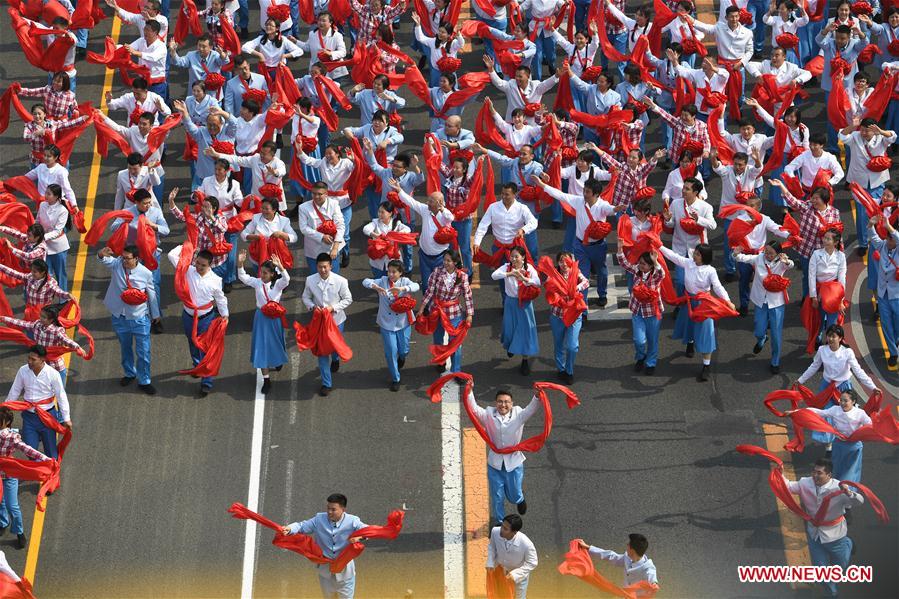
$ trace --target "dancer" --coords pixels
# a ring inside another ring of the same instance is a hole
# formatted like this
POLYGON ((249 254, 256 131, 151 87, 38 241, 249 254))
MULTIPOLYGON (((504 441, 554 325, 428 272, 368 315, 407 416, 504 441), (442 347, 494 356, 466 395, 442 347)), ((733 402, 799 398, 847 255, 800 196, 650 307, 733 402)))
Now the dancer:
POLYGON ((503 280, 505 288, 501 341, 510 358, 516 355, 522 356, 519 371, 523 376, 528 376, 530 372, 529 357, 539 355, 539 349, 533 301, 539 294, 541 284, 538 272, 527 260, 526 252, 523 248, 515 246, 509 251, 509 261, 492 272, 492 280, 503 280))

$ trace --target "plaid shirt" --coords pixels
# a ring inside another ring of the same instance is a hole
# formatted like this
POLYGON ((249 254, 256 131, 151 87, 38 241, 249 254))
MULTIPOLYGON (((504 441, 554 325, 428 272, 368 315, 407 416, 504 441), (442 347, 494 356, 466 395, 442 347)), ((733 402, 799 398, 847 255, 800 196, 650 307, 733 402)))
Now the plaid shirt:
POLYGON ((48 118, 57 120, 71 118, 77 111, 77 104, 75 93, 71 91, 53 91, 49 85, 39 88, 22 88, 18 95, 26 97, 34 97, 41 98, 46 107, 48 118))
POLYGON ((89 118, 85 115, 75 119, 55 120, 49 119, 45 121, 43 126, 44 134, 37 134, 38 125, 34 122, 26 123, 23 134, 23 139, 27 140, 31 146, 31 162, 33 166, 43 162, 44 150, 48 142, 55 143, 55 137, 58 132, 76 126, 89 118))
MULTIPOLYGON (((16 449, 17 449, 30 459, 36 461, 44 461, 49 459, 46 455, 24 443, 19 433, 9 428, 0 430, 0 457, 11 457, 16 449)), ((0 476, 6 477, 5 473, 0 472, 0 476)))
POLYGON ((440 171, 445 178, 443 185, 444 187, 445 204, 448 209, 453 210, 462 205, 467 199, 470 189, 470 185, 471 181, 469 177, 464 176, 458 179, 454 178, 452 166, 441 162, 440 171))
MULTIPOLYGON (((220 214, 216 214, 211 222, 203 213, 195 214, 195 218, 198 229, 198 235, 195 254, 200 251, 210 249, 214 244, 224 242, 228 224, 224 216, 220 214)), ((214 255, 210 265, 212 269, 224 263, 228 259, 228 254, 214 255)), ((172 213, 179 221, 184 222, 185 218, 181 209, 176 206, 172 209, 172 213)))
POLYGON ((42 306, 50 304, 54 298, 59 298, 67 301, 75 299, 70 294, 59 287, 56 280, 48 274, 45 279, 35 279, 31 273, 23 273, 8 267, 0 263, 0 271, 14 278, 25 282, 25 293, 28 305, 37 305, 42 306))
POLYGON ((618 175, 615 185, 612 206, 628 205, 633 201, 637 191, 646 185, 647 178, 651 170, 655 167, 657 162, 654 158, 640 165, 637 169, 633 170, 625 163, 617 161, 604 151, 599 149, 600 157, 609 164, 610 169, 616 171, 618 175))
POLYGON ((788 206, 799 213, 799 234, 802 238, 802 243, 795 249, 802 257, 809 258, 814 251, 822 247, 822 241, 818 233, 822 224, 829 223, 837 223, 841 222, 839 211, 831 205, 827 207, 822 215, 814 208, 809 200, 800 200, 796 198, 786 190, 781 189, 783 199, 787 202, 788 206))
MULTIPOLYGON (((699 141, 703 144, 703 153, 709 153, 711 149, 710 140, 706 123, 696 118, 693 132, 688 132, 686 126, 680 118, 675 117, 661 107, 656 106, 656 111, 672 128, 671 152, 670 153, 672 159, 675 164, 679 163, 680 157, 682 153, 684 143, 689 139, 695 139, 699 141)), ((702 155, 694 156, 694 161, 699 167, 703 159, 702 155)))
POLYGON ((629 308, 635 316, 640 316, 646 318, 656 316, 656 307, 660 312, 664 311, 664 305, 661 300, 660 291, 661 284, 665 276, 664 271, 660 268, 656 268, 652 272, 645 274, 641 272, 637 266, 629 262, 623 252, 618 252, 618 261, 622 268, 634 276, 634 284, 642 284, 657 292, 658 298, 656 302, 652 303, 641 303, 632 292, 629 303, 629 308))
POLYGON ((46 259, 47 251, 46 243, 43 241, 37 244, 27 243, 27 238, 26 234, 6 226, 0 226, 0 233, 4 233, 17 239, 26 242, 22 248, 11 247, 12 254, 19 258, 23 266, 30 266, 31 262, 37 259, 46 259))
MULTIPOLYGON (((640 148, 644 130, 644 123, 639 119, 631 123, 629 123, 622 125, 629 145, 633 148, 640 148)), ((616 147, 615 155, 618 160, 623 161, 626 159, 626 155, 622 148, 616 147)))
POLYGON ((357 0, 351 0, 351 5, 356 13, 360 24, 357 34, 357 40, 366 45, 370 44, 378 39, 378 30, 381 24, 390 24, 406 10, 406 0, 401 0, 394 4, 384 7, 379 15, 374 14, 368 4, 363 5, 357 0))
MULTIPOLYGON (((589 286, 589 281, 583 274, 579 272, 579 282, 577 288, 578 291, 582 291, 586 290, 589 286)), ((550 311, 551 315, 555 316, 561 319, 563 317, 564 309, 556 306, 550 305, 550 311)))
MULTIPOLYGON (((42 324, 40 320, 30 321, 21 320, 9 317, 0 317, 0 321, 23 330, 29 331, 35 343, 45 347, 58 346, 66 347, 75 350, 80 349, 80 345, 71 339, 66 335, 65 330, 62 326, 52 325, 46 326, 42 324)), ((46 363, 56 370, 60 372, 65 369, 65 364, 63 359, 60 357, 55 360, 48 359, 46 363)))
MULTIPOLYGON (((622 22, 617 26, 611 25, 615 17, 605 8, 602 9, 605 10, 606 30, 609 35, 615 35, 626 32, 627 29, 622 22)), ((611 4, 615 6, 617 9, 626 14, 626 0, 611 0, 611 4)))
POLYGON ((433 271, 428 280, 428 288, 421 305, 426 306, 433 301, 445 303, 453 302, 443 308, 449 318, 454 318, 462 315, 461 298, 464 298, 464 312, 466 316, 472 316, 474 311, 473 299, 467 273, 457 270, 450 276, 441 265, 433 271))

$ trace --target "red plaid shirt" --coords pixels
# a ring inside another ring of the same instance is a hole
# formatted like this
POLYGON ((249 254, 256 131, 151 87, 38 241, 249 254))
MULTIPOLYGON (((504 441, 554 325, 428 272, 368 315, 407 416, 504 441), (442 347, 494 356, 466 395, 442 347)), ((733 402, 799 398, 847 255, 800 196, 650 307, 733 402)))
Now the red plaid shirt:
POLYGON ((390 24, 405 11, 407 3, 406 0, 401 0, 389 6, 384 6, 380 14, 375 15, 366 1, 364 5, 357 0, 351 0, 351 5, 355 12, 360 25, 357 34, 357 41, 367 45, 378 39, 378 30, 381 24, 390 24))
POLYGON ((602 159, 610 165, 609 170, 615 170, 618 174, 613 195, 612 206, 627 205, 633 201, 637 191, 646 185, 647 178, 650 172, 655 166, 657 162, 654 158, 641 164, 637 169, 633 170, 624 163, 617 161, 604 151, 600 149, 598 151, 602 159))
MULTIPOLYGON (((583 274, 579 272, 579 282, 577 288, 578 291, 582 291, 586 290, 589 286, 589 281, 583 274)), ((564 309, 556 306, 550 305, 550 314, 559 318, 563 318, 564 309)))
MULTIPOLYGON (((644 129, 644 125, 641 120, 637 120, 632 123, 621 125, 624 129, 624 134, 630 147, 639 148, 642 140, 644 129)), ((621 147, 616 147, 616 158, 622 161, 626 159, 626 155, 621 147)))
POLYGON ((800 200, 796 198, 786 190, 781 189, 783 199, 787 202, 788 206, 799 213, 799 234, 802 238, 802 243, 796 247, 797 252, 805 258, 809 258, 814 251, 822 247, 822 240, 817 234, 822 223, 837 223, 841 222, 839 210, 829 205, 822 214, 818 213, 809 200, 800 200))
POLYGON ((452 304, 443 308, 450 319, 463 315, 461 303, 464 298, 464 312, 466 316, 472 316, 474 311, 473 299, 467 273, 457 269, 451 276, 445 270, 442 266, 435 269, 431 274, 428 280, 428 289, 422 300, 422 305, 427 306, 433 299, 444 303, 452 302, 452 304))
MULTIPOLYGON (((9 428, 0 430, 0 457, 11 457, 16 449, 17 449, 30 459, 36 461, 44 461, 50 459, 46 455, 24 443, 19 433, 9 428)), ((0 472, 0 476, 5 477, 5 473, 0 472)))
MULTIPOLYGON (((661 284, 665 276, 664 272, 661 268, 657 268, 646 274, 642 273, 636 265, 629 263, 623 252, 618 252, 618 261, 622 268, 634 276, 634 284, 642 284, 655 291, 659 294, 660 290, 661 284)), ((657 305, 660 312, 664 311, 664 305, 659 297, 656 303, 641 303, 632 292, 629 303, 629 308, 635 316, 640 316, 646 318, 655 316, 657 305)))
MULTIPOLYGON (((30 266, 31 262, 37 259, 46 259, 47 251, 46 243, 42 241, 37 244, 25 243, 22 248, 11 247, 11 251, 15 256, 19 258, 23 266, 30 266)), ((26 234, 5 226, 0 226, 0 233, 4 233, 21 241, 27 241, 26 234)))
POLYGON ((31 146, 31 161, 33 166, 43 162, 44 149, 48 143, 55 143, 55 137, 58 132, 75 126, 87 120, 88 116, 79 116, 78 118, 70 120, 55 120, 49 119, 45 121, 43 126, 44 134, 37 134, 38 125, 34 122, 26 124, 23 133, 23 139, 27 140, 31 146))
POLYGON ((18 95, 26 97, 34 97, 41 98, 46 107, 48 118, 57 120, 71 118, 77 111, 77 104, 75 93, 71 91, 53 91, 49 85, 41 88, 22 88, 18 95))
POLYGON ((45 279, 35 279, 31 273, 22 273, 0 263, 0 271, 12 277, 25 282, 25 292, 28 305, 45 305, 50 304, 52 300, 56 298, 63 299, 67 301, 75 299, 70 294, 59 287, 56 280, 48 274, 45 279))
POLYGON ((453 170, 451 166, 441 162, 440 169, 441 174, 445 177, 444 184, 443 183, 446 208, 453 210, 459 207, 467 200, 470 188, 470 177, 464 176, 457 180, 453 174, 453 170))
MULTIPOLYGON (((228 227, 228 223, 224 216, 220 214, 216 214, 211 222, 203 213, 195 214, 198 232, 197 244, 195 254, 200 251, 207 250, 217 243, 225 241, 224 237, 228 227)), ((221 255, 213 255, 213 259, 210 264, 211 268, 218 267, 226 261, 228 256, 226 253, 221 255)), ((179 221, 184 222, 185 218, 181 209, 176 206, 172 209, 172 213, 179 221)))
MULTIPOLYGON (((23 330, 30 332, 35 343, 45 347, 58 346, 66 347, 75 350, 80 349, 80 345, 71 339, 66 335, 65 330, 62 326, 50 325, 46 326, 42 324, 40 320, 30 322, 9 317, 0 317, 0 321, 23 330)), ((65 363, 61 357, 54 360, 48 359, 46 363, 56 370, 61 372, 65 367, 65 363)))
MULTIPOLYGON (((680 157, 682 153, 684 143, 689 139, 695 139, 703 144, 703 153, 709 153, 711 148, 710 140, 706 123, 696 118, 693 132, 688 132, 686 126, 680 118, 675 117, 662 108, 656 106, 657 113, 672 127, 671 156, 675 164, 679 163, 680 157)), ((702 155, 694 156, 694 162, 700 167, 703 159, 702 155)))

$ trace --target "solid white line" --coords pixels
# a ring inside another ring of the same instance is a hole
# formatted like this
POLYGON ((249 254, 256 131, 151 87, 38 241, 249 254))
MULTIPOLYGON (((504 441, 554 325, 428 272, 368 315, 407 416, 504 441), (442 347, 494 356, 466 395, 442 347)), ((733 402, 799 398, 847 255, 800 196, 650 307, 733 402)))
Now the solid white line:
POLYGON ((454 382, 442 391, 441 411, 443 511, 444 547, 444 598, 449 599, 464 599, 464 555, 463 492, 459 388, 454 382))
MULTIPOLYGON (((261 371, 257 369, 256 389, 254 403, 254 411, 251 448, 249 485, 247 503, 248 510, 258 511, 261 471, 262 445, 265 404, 265 396, 260 392, 263 381, 261 371)), ((256 547, 256 522, 247 519, 244 549, 241 594, 241 599, 251 599, 253 594, 253 586, 255 569, 256 547)))

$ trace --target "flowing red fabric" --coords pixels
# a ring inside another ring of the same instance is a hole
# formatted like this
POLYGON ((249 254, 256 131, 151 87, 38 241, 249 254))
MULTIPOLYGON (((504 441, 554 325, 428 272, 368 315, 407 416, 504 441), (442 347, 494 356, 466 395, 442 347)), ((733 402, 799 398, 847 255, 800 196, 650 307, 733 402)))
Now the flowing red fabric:
POLYGON ((430 311, 427 315, 417 318, 414 324, 415 330, 422 335, 432 335, 435 331, 439 322, 448 336, 452 338, 448 344, 431 344, 428 349, 432 355, 431 364, 440 364, 457 351, 464 342, 470 327, 466 319, 454 327, 445 310, 450 304, 433 300, 430 311))
POLYGON ((106 37, 104 44, 104 53, 101 55, 88 50, 86 57, 87 61, 96 64, 104 64, 107 68, 114 69, 118 69, 125 85, 130 86, 132 81, 129 71, 148 79, 150 78, 150 73, 149 68, 144 65, 139 65, 133 62, 126 46, 117 46, 112 38, 106 37))
POLYGON ((493 118, 490 106, 485 102, 476 116, 475 136, 478 142, 483 145, 487 145, 492 144, 497 146, 508 156, 515 157, 518 153, 511 144, 497 128, 493 118))
POLYGON ((566 257, 569 269, 569 274, 567 278, 562 275, 555 266, 551 258, 547 256, 541 256, 536 267, 539 272, 546 277, 544 284, 546 291, 546 297, 549 304, 562 310, 562 320, 566 327, 572 326, 577 319, 588 309, 582 293, 578 290, 579 268, 577 261, 566 257))
POLYGON ((475 213, 483 197, 485 209, 495 201, 494 174, 491 161, 485 156, 478 158, 478 163, 470 181, 469 192, 464 203, 453 210, 455 220, 460 221, 475 213))
MULTIPOLYGON (((816 350, 816 343, 821 326, 821 308, 828 313, 838 312, 843 307, 848 305, 845 299, 845 291, 842 285, 837 281, 828 281, 826 282, 818 282, 818 298, 820 305, 820 309, 813 307, 811 297, 807 297, 803 302, 800 313, 801 321, 807 332, 807 339, 806 352, 813 355, 816 350)), ((844 319, 843 314, 838 314, 837 324, 842 324, 844 319)))
POLYGON ((125 243, 128 229, 127 224, 133 220, 133 214, 126 210, 120 210, 107 212, 94 221, 90 229, 84 236, 84 242, 89 246, 93 246, 97 244, 110 223, 117 219, 125 221, 108 240, 107 245, 117 254, 121 254, 125 243))
MULTIPOLYGON (((87 329, 79 323, 77 329, 88 341, 88 351, 76 350, 68 347, 60 346, 46 346, 48 360, 54 360, 72 351, 86 360, 90 360, 94 357, 95 343, 93 337, 87 329)), ((26 335, 23 331, 10 327, 0 326, 0 340, 9 341, 27 347, 34 345, 34 340, 26 335)))
POLYGON ((653 23, 648 35, 649 44, 651 50, 656 57, 662 57, 662 30, 677 17, 676 13, 670 9, 664 0, 653 0, 653 10, 654 14, 653 23))
POLYGON ((7 599, 36 599, 33 593, 33 589, 31 584, 27 579, 15 580, 6 574, 0 572, 0 597, 7 599))
MULTIPOLYGON (((138 215, 138 222, 136 236, 136 244, 138 248, 141 261, 149 270, 154 271, 159 267, 155 255, 157 248, 157 236, 155 231, 151 226, 145 214, 138 215)), ((127 229, 127 225, 123 224, 120 229, 127 229)))
MULTIPOLYGON (((630 62, 634 64, 640 69, 641 75, 641 79, 645 82, 659 89, 671 92, 671 88, 661 83, 653 74, 655 70, 648 60, 646 55, 650 46, 650 41, 647 36, 641 35, 637 40, 631 53, 630 62)), ((657 27, 658 19, 658 14, 653 24, 653 28, 657 27)))
POLYGON ((181 7, 178 13, 176 24, 173 33, 174 39, 179 45, 183 43, 189 34, 199 38, 203 31, 200 21, 197 8, 193 0, 182 0, 181 7))
POLYGON ((843 74, 842 70, 837 70, 831 74, 832 84, 832 88, 827 101, 827 110, 828 120, 835 129, 840 130, 847 126, 847 113, 852 110, 847 90, 843 84, 843 74))
POLYGON ((283 239, 268 237, 261 237, 250 244, 248 250, 251 257, 257 264, 261 264, 270 259, 271 255, 277 255, 285 268, 289 269, 293 267, 293 256, 283 239))
POLYGON ((781 178, 790 193, 798 199, 805 197, 805 191, 798 177, 783 173, 781 178))
MULTIPOLYGON (((327 77, 319 75, 313 78, 313 83, 319 98, 326 98, 330 95, 331 98, 337 101, 344 110, 349 110, 352 106, 348 99, 339 86, 334 81, 327 77)), ((330 131, 336 131, 339 126, 339 118, 330 102, 322 102, 320 107, 316 108, 316 112, 325 123, 330 131)))
POLYGON ((899 425, 889 409, 878 411, 871 415, 871 424, 860 427, 849 436, 845 436, 834 428, 829 422, 819 415, 807 409, 799 409, 790 415, 796 436, 795 449, 791 447, 791 451, 801 452, 804 447, 803 429, 833 434, 837 438, 845 442, 852 443, 858 441, 871 441, 882 442, 894 445, 899 444, 899 425))
POLYGON ((553 105, 554 110, 565 110, 569 112, 575 109, 569 74, 567 69, 562 71, 558 75, 557 94, 553 105))
POLYGON ((717 151, 718 160, 724 164, 729 165, 733 163, 734 150, 722 136, 718 126, 719 121, 724 111, 724 105, 717 107, 710 112, 708 119, 709 126, 707 128, 711 144, 717 151))
POLYGON ((761 224, 762 216, 759 212, 752 208, 742 204, 733 204, 719 208, 719 217, 724 219, 733 218, 728 229, 728 238, 730 247, 735 249, 740 248, 747 250, 747 253, 756 253, 761 248, 753 248, 746 242, 745 237, 750 234, 755 227, 761 224), (739 212, 744 212, 751 217, 752 222, 732 217, 739 212))
MULTIPOLYGON (((436 118, 446 118, 446 113, 451 109, 463 105, 483 91, 486 86, 490 81, 489 74, 485 72, 474 72, 472 73, 466 73, 459 77, 457 81, 458 89, 452 92, 448 95, 439 111, 434 110, 436 118)), ((430 97, 427 103, 430 104, 430 97)))
POLYGON ((144 161, 147 161, 153 153, 161 147, 170 131, 181 123, 182 115, 178 113, 167 116, 161 125, 153 127, 147 137, 148 150, 143 157, 144 161))
POLYGON ((2 133, 8 128, 10 113, 10 104, 19 116, 25 123, 31 122, 33 118, 29 112, 23 106, 18 96, 18 92, 21 87, 19 83, 14 82, 6 89, 0 98, 0 133, 2 133))
MULTIPOLYGON (((606 10, 598 10, 596 13, 598 34, 602 50, 602 54, 608 58, 617 62, 628 62, 630 56, 619 52, 610 41, 606 29, 605 16, 606 10)), ((657 26, 654 22, 653 29, 657 26)))
POLYGON ((890 102, 891 98, 892 92, 899 84, 899 72, 895 72, 889 76, 885 75, 881 77, 871 93, 864 103, 865 112, 862 118, 872 118, 879 121, 890 102))
POLYGON ((634 117, 632 110, 623 110, 613 107, 605 114, 597 115, 593 115, 575 110, 570 111, 571 120, 586 125, 604 134, 614 129, 619 128, 622 124, 632 122, 634 117))
MULTIPOLYGON (((28 464, 22 464, 20 473, 26 476, 29 471, 33 473, 49 470, 47 477, 40 479, 33 478, 28 480, 43 480, 36 498, 36 506, 39 511, 44 511, 44 499, 47 493, 52 493, 59 489, 61 484, 60 477, 61 462, 72 438, 72 430, 64 426, 52 415, 46 410, 39 408, 35 408, 35 402, 23 401, 6 401, 0 405, 14 411, 26 411, 34 408, 34 411, 44 426, 63 436, 57 445, 58 458, 40 462, 32 462, 28 464)), ((6 470, 7 464, 4 464, 1 469, 17 479, 22 477, 11 474, 15 465, 9 464, 11 470, 6 470)), ((37 403, 50 403, 56 398, 51 398, 37 403)))
POLYGON ((327 356, 337 353, 342 361, 349 361, 354 356, 351 349, 346 343, 341 332, 335 323, 331 312, 317 307, 313 312, 311 322, 305 327, 298 322, 294 321, 295 338, 298 350, 302 352, 309 349, 316 357, 327 356))
POLYGON ((37 204, 43 201, 43 197, 39 193, 35 182, 23 175, 6 178, 2 183, 2 189, 6 192, 11 192, 16 191, 29 198, 37 204))
MULTIPOLYGON (((67 165, 76 141, 92 124, 92 118, 87 118, 77 125, 57 132, 54 135, 53 143, 59 148, 60 152, 59 163, 67 165)), ((79 106, 79 113, 83 115, 89 115, 93 109, 89 102, 79 106), (86 110, 81 110, 83 105, 86 110)))
MULTIPOLYGON (((349 543, 343 551, 334 559, 324 557, 323 552, 312 536, 302 534, 290 535, 284 535, 281 531, 282 526, 248 509, 244 504, 233 503, 227 511, 236 519, 253 520, 265 527, 274 530, 276 534, 272 542, 275 546, 295 552, 305 557, 316 564, 330 564, 330 572, 335 573, 342 572, 350 561, 356 558, 364 551, 365 547, 361 542, 349 543)), ((367 526, 353 533, 353 537, 369 539, 394 539, 401 533, 404 516, 404 512, 400 510, 395 510, 388 515, 387 524, 382 526, 367 526)))
POLYGON ((522 237, 515 237, 511 243, 507 244, 502 243, 495 239, 493 244, 498 248, 493 254, 489 254, 478 248, 473 257, 474 263, 484 264, 494 269, 499 267, 501 263, 510 261, 510 249, 517 247, 525 251, 527 262, 532 264, 536 261, 530 254, 522 237))
POLYGON ((367 250, 367 254, 371 259, 375 260, 386 257, 395 259, 400 258, 399 245, 415 245, 417 242, 418 233, 402 233, 394 231, 390 232, 368 240, 367 250))
MULTIPOLYGON (((27 21, 13 8, 7 9, 13 30, 27 61, 36 68, 50 72, 58 72, 64 70, 66 57, 74 42, 68 35, 60 35, 45 49, 39 35, 53 35, 55 30, 44 33, 27 21)), ((65 17, 68 21, 68 14, 64 9, 65 17)))
POLYGON ((641 581, 623 588, 614 584, 597 571, 588 551, 579 546, 578 540, 571 540, 569 546, 569 551, 564 555, 564 560, 557 568, 560 574, 575 576, 590 585, 616 597, 623 597, 627 599, 634 599, 638 597, 653 597, 658 591, 658 586, 652 584, 647 581, 641 581))
POLYGON ((787 138, 789 134, 789 127, 783 121, 775 121, 775 133, 772 147, 770 155, 768 159, 763 166, 762 175, 766 174, 778 168, 782 165, 787 138))
POLYGON ((422 153, 424 162, 426 177, 426 190, 427 194, 431 194, 440 191, 440 168, 443 157, 443 151, 438 138, 432 133, 427 133, 425 137, 422 153), (433 143, 427 143, 429 139, 433 143))
MULTIPOLYGON (((267 140, 271 140, 276 132, 284 128, 294 116, 295 111, 292 106, 279 102, 273 102, 269 107, 265 114, 264 121, 266 126, 263 134, 256 149, 257 152, 261 151, 262 146, 267 140)), ((311 150, 310 151, 314 150, 314 146, 311 150)), ((317 147, 317 137, 316 142, 317 147)))
POLYGON ((16 202, 0 204, 0 221, 5 226, 24 232, 34 223, 34 218, 30 210, 26 205, 16 202))
MULTIPOLYGON (((799 504, 789 490, 783 475, 783 461, 771 452, 757 446, 749 445, 737 445, 736 450, 745 455, 756 455, 764 457, 776 465, 769 473, 769 484, 776 497, 791 511, 806 521, 817 527, 835 524, 843 520, 843 515, 833 520, 825 520, 830 502, 833 498, 843 493, 842 490, 836 490, 825 497, 815 515, 808 514, 799 504)), ((841 481, 846 484, 853 487, 864 496, 875 512, 879 520, 883 523, 889 522, 889 517, 883 504, 877 496, 868 488, 860 483, 849 481, 841 481)))
POLYGON ((362 196, 363 190, 374 182, 375 178, 366 160, 363 159, 364 156, 361 145, 358 139, 354 137, 349 140, 352 155, 351 159, 354 164, 354 168, 347 182, 346 188, 352 201, 362 196))
POLYGON ((125 156, 133 152, 129 143, 119 132, 115 130, 102 118, 102 114, 98 111, 95 111, 92 116, 92 122, 94 126, 96 134, 96 152, 105 158, 108 156, 108 147, 109 143, 115 144, 125 156))
POLYGON ((539 451, 544 445, 551 431, 553 422, 552 411, 547 394, 548 389, 558 391, 564 395, 568 409, 572 409, 581 403, 575 393, 567 387, 559 384, 544 382, 536 382, 533 386, 535 395, 541 403, 544 413, 544 424, 543 431, 516 444, 505 448, 498 448, 490 438, 486 430, 477 417, 471 410, 464 398, 468 396, 473 387, 473 377, 469 374, 462 372, 457 372, 444 375, 431 384, 427 392, 433 403, 439 403, 441 399, 441 391, 446 383, 453 379, 466 383, 460 399, 474 427, 490 449, 499 454, 508 454, 520 451, 533 453, 539 451))

